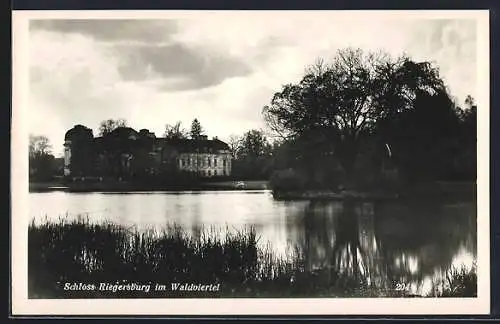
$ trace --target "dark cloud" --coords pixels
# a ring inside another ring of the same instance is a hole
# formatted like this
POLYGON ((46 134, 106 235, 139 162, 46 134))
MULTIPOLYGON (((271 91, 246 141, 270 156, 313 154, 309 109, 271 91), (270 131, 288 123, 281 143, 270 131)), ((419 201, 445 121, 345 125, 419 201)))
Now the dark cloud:
POLYGON ((143 81, 152 77, 151 72, 157 77, 165 79, 161 86, 162 89, 177 90, 187 90, 204 88, 216 85, 228 78, 246 75, 252 72, 250 67, 242 61, 228 55, 216 54, 194 47, 190 47, 179 42, 166 45, 155 46, 147 45, 118 45, 114 47, 119 55, 119 71, 123 79, 129 81, 143 81))
POLYGON ((128 41, 161 42, 169 39, 171 35, 178 31, 178 23, 174 20, 149 20, 127 19, 62 19, 60 20, 53 19, 49 20, 30 20, 30 31, 42 30, 66 33, 77 33, 92 37, 101 41, 128 41))
POLYGON ((76 33, 88 36, 107 45, 118 62, 118 69, 122 78, 127 81, 147 81, 153 78, 159 78, 165 80, 160 84, 161 90, 182 90, 199 89, 216 85, 220 83, 227 78, 246 75, 252 72, 249 66, 244 62, 226 54, 216 54, 212 51, 203 50, 189 45, 175 42, 171 37, 179 31, 178 20, 143 20, 131 19, 109 20, 71 19, 69 20, 31 20, 30 25, 31 31, 44 30, 65 33, 76 33))

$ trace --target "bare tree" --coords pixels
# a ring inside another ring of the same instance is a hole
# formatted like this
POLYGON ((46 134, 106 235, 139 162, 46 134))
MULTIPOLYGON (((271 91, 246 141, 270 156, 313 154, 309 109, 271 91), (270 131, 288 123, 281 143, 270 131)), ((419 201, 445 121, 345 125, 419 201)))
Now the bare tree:
POLYGON ((165 130, 164 137, 170 139, 184 139, 188 138, 189 134, 187 130, 183 128, 181 123, 179 120, 175 125, 171 125, 167 124, 165 127, 165 130))
POLYGON ((29 135, 29 153, 30 181, 34 180, 37 181, 44 181, 49 180, 55 175, 56 171, 55 157, 51 153, 51 149, 52 147, 49 140, 46 136, 41 136, 29 135))
POLYGON ((52 145, 50 144, 49 140, 46 136, 40 135, 38 136, 30 134, 29 139, 29 156, 32 157, 51 154, 52 145))
POLYGON ((242 139, 240 136, 232 134, 232 135, 229 136, 229 143, 228 143, 232 157, 233 159, 237 159, 238 155, 238 152, 241 145, 242 139))
POLYGON ((119 119, 115 120, 113 119, 109 119, 101 122, 99 128, 99 132, 100 136, 103 136, 110 133, 111 132, 115 129, 121 127, 127 127, 127 121, 124 119, 119 119))

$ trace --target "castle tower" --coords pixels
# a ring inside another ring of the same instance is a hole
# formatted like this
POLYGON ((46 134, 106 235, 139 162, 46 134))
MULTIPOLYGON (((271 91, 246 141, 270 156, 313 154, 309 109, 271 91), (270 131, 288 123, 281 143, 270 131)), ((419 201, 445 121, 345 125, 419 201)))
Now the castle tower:
POLYGON ((75 125, 74 127, 66 132, 64 142, 64 176, 75 175, 86 175, 89 171, 89 169, 92 165, 91 161, 92 159, 92 149, 93 133, 91 129, 81 125, 75 125))

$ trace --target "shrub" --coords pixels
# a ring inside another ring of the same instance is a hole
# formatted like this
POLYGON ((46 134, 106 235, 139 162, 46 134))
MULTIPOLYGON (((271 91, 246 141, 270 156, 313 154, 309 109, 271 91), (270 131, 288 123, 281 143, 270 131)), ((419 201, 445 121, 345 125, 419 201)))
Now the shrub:
POLYGON ((301 174, 292 169, 281 170, 275 171, 272 175, 269 183, 270 187, 273 191, 293 191, 302 190, 305 188, 306 180, 301 174))

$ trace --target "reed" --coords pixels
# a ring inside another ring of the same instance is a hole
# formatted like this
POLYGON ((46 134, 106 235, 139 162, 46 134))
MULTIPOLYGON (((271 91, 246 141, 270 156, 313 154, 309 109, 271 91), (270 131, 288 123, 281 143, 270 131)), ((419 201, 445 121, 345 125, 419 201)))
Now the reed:
POLYGON ((477 297, 477 265, 475 264, 469 268, 463 266, 459 267, 453 267, 447 270, 443 278, 437 282, 434 282, 431 292, 428 296, 433 297, 477 297))
MULTIPOLYGON (((193 236, 175 224, 167 226, 161 230, 148 230, 142 231, 107 222, 95 224, 87 218, 82 217, 72 220, 47 221, 37 224, 32 220, 28 229, 28 298, 99 298, 212 297, 370 297, 379 295, 379 291, 367 289, 362 276, 354 278, 330 268, 311 270, 307 268, 299 248, 284 256, 277 256, 269 245, 260 244, 254 228, 249 227, 239 231, 217 228, 205 228, 200 230, 198 235, 193 236), (168 290, 135 291, 117 292, 95 290, 64 290, 65 284, 78 284, 91 285, 126 283, 146 284, 153 287, 157 284, 164 285, 168 290), (171 283, 220 284, 220 290, 213 292, 180 292, 170 290, 171 283)), ((477 279, 471 275, 458 272, 452 275, 450 283, 460 282, 468 288, 477 279)), ((457 288, 444 292, 443 296, 460 296, 471 293, 468 289, 457 288)))

